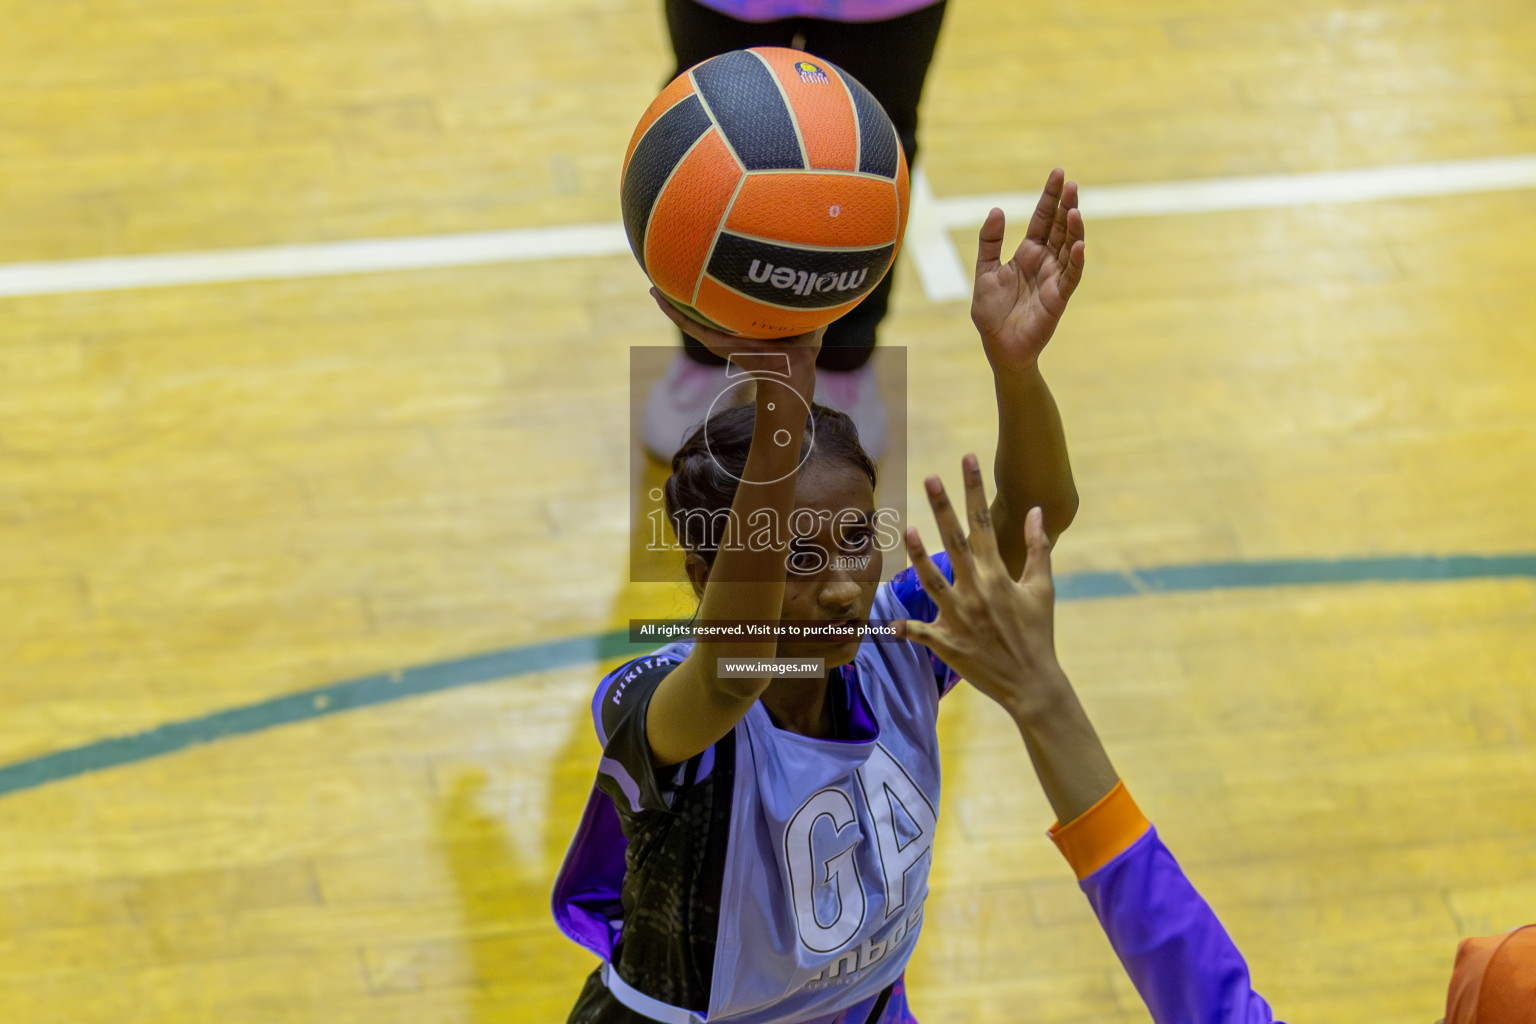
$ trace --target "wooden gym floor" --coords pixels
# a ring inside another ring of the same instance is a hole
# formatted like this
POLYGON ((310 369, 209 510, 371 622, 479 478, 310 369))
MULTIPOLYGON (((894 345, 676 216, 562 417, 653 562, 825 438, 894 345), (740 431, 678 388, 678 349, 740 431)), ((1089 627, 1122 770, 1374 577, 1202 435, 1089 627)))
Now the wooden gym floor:
MULTIPOLYGON (((592 961, 553 930, 546 892, 596 764, 587 700, 628 618, 688 612, 682 586, 629 583, 628 348, 669 342, 628 254, 101 291, 16 287, 0 307, 0 1019, 21 1023, 558 1022, 592 961)), ((1089 276, 1044 363, 1068 422, 1083 511, 1059 547, 1061 651, 1124 776, 1247 953, 1260 990, 1292 1021, 1429 1023, 1439 1016, 1456 939, 1536 919, 1536 190, 1451 183, 1454 194, 1095 218, 1094 187, 1399 167, 1536 155, 1536 11, 1503 1, 954 3, 924 104, 924 169, 939 200, 1034 190, 1056 164, 1085 186, 1089 276)), ((610 0, 58 0, 0 10, 0 283, 14 263, 69 281, 85 259, 614 222, 617 166, 631 126, 669 68, 657 3, 610 0)), ((1044 829, 1051 822, 1016 739, 995 709, 965 690, 946 702, 946 799, 925 930, 908 978, 924 1023, 1146 1020, 1044 829)), ((989 379, 962 302, 936 301, 906 258, 883 343, 906 347, 911 379, 907 488, 992 440, 989 379)))

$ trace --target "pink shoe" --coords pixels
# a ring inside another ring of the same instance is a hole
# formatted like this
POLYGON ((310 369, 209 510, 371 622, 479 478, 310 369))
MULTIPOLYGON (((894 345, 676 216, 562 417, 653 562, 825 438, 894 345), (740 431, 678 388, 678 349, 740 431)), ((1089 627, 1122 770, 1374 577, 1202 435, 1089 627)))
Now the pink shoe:
POLYGON ((680 352, 652 388, 647 397, 641 424, 642 442, 646 451, 664 463, 669 463, 688 435, 703 422, 715 400, 728 386, 725 366, 705 366, 680 352))

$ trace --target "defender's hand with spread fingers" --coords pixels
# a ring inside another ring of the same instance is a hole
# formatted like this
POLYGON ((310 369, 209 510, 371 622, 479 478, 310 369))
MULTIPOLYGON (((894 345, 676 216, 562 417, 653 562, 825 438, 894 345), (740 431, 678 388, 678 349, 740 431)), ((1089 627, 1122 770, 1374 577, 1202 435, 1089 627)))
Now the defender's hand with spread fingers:
POLYGON ((976 687, 1007 710, 1019 728, 1051 804, 1061 822, 1071 821, 1112 790, 1119 779, 1058 661, 1054 645, 1054 584, 1051 571, 1051 549, 1040 508, 1031 509, 1025 519, 1027 561, 1019 579, 1012 578, 999 552, 978 461, 968 454, 963 461, 968 536, 937 477, 929 477, 925 485, 944 546, 950 556, 954 580, 951 585, 926 554, 915 528, 909 528, 905 537, 917 576, 940 611, 932 624, 904 619, 895 625, 898 634, 930 648, 976 687))

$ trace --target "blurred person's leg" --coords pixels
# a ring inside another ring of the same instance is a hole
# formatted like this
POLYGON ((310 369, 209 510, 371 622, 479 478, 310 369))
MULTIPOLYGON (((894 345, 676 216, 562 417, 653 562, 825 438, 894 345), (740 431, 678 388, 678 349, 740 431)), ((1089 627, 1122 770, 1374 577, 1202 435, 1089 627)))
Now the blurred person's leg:
MULTIPOLYGON (((806 19, 804 50, 825 58, 854 77, 872 93, 890 116, 911 169, 917 153, 918 108, 947 5, 944 0, 885 21, 852 23, 806 19)), ((883 451, 886 415, 870 361, 876 345, 878 328, 887 314, 895 272, 893 267, 861 303, 829 326, 818 361, 818 400, 848 413, 853 418, 865 448, 875 458, 883 451)))
MULTIPOLYGON (((641 439, 647 451, 666 462, 692 429, 703 421, 716 397, 725 387, 725 362, 694 339, 679 333, 683 348, 645 398, 645 414, 641 420, 641 439)), ((667 31, 677 62, 673 78, 701 62, 737 49, 747 49, 753 46, 789 46, 797 30, 797 21, 741 21, 690 0, 665 0, 667 31)))
MULTIPOLYGON (((916 154, 917 110, 945 11, 945 0, 885 21, 846 23, 814 19, 788 19, 766 22, 743 22, 692 0, 664 0, 667 25, 676 60, 676 75, 720 53, 757 46, 798 46, 845 69, 867 87, 890 115, 910 166, 916 154)), ((888 273, 860 304, 829 327, 818 362, 817 400, 852 415, 866 450, 876 458, 883 449, 886 415, 870 364, 879 326, 887 312, 894 273, 888 273)), ((698 424, 725 383, 723 361, 692 339, 682 335, 683 352, 649 393, 643 420, 643 440, 648 452, 667 460, 687 431, 698 424)))
MULTIPOLYGON (((886 21, 850 23, 808 19, 805 23, 805 49, 832 62, 863 84, 883 106, 897 132, 910 169, 917 154, 918 109, 926 77, 934 54, 947 2, 942 1, 886 21)), ((861 368, 871 357, 878 327, 887 313, 894 270, 856 307, 829 327, 818 363, 820 369, 847 372, 861 368)))
MULTIPOLYGON (((642 441, 647 452, 667 462, 689 432, 703 420, 713 402, 726 385, 725 361, 704 348, 698 341, 678 333, 683 345, 680 353, 649 392, 642 420, 642 441)), ((673 78, 701 62, 722 53, 761 45, 789 46, 797 34, 799 22, 793 19, 760 23, 741 21, 691 0, 664 0, 667 27, 676 62, 673 78)))
POLYGON ((675 77, 698 63, 725 52, 757 46, 790 46, 804 22, 800 19, 788 19, 766 22, 749 22, 736 19, 693 0, 665 0, 665 12, 669 36, 676 60, 675 77))
MULTIPOLYGON (((665 0, 665 11, 669 36, 676 60, 674 77, 703 61, 723 53, 755 46, 791 46, 804 23, 801 19, 789 19, 767 22, 750 22, 738 20, 693 0, 665 0)), ((679 334, 688 355, 698 363, 707 366, 723 366, 725 362, 694 339, 679 334)))

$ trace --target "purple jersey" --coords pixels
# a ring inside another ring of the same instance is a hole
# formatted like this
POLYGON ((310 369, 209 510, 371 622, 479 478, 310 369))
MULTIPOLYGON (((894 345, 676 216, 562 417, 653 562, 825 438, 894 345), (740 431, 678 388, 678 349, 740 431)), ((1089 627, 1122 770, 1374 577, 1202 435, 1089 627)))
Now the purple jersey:
POLYGON ((1156 1024, 1279 1024, 1267 1003, 1252 988, 1246 962, 1208 904, 1195 889, 1121 783, 1093 807, 1067 825, 1053 828, 1050 834, 1073 867, 1105 933, 1156 1024))
POLYGON ((702 5, 741 21, 760 23, 799 17, 841 22, 870 22, 890 20, 931 5, 937 0, 698 0, 702 5))
MULTIPOLYGON (((685 764, 655 771, 635 748, 648 699, 635 693, 688 654, 689 643, 671 644, 605 678, 593 705, 600 739, 606 744, 598 781, 555 888, 555 915, 566 934, 604 958, 601 978, 607 994, 644 1018, 687 1024, 704 1020, 754 1024, 863 1024, 864 1020, 909 1021, 900 980, 921 925, 940 790, 936 719, 939 698, 957 677, 925 649, 907 642, 865 642, 838 677, 845 684, 843 726, 834 739, 813 739, 777 727, 759 702, 724 740, 685 764), (701 945, 699 932, 709 931, 707 964, 679 963, 659 978, 629 967, 624 941, 634 928, 659 934, 692 933, 676 962, 701 945), (674 887, 648 898, 631 896, 655 860, 678 856, 677 848, 710 848, 710 862, 688 875, 718 875, 714 900, 707 884, 680 898, 674 887), (710 841, 721 806, 728 812, 723 844, 710 841), (688 972, 706 970, 708 985, 688 984, 688 972), (606 721, 603 713, 631 703, 627 715, 606 721), (638 862, 628 845, 647 844, 638 862)), ((909 571, 877 592, 871 618, 934 618, 935 611, 909 571)))

